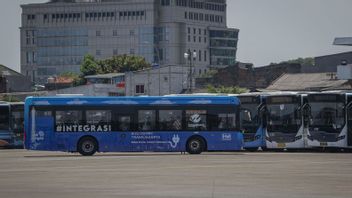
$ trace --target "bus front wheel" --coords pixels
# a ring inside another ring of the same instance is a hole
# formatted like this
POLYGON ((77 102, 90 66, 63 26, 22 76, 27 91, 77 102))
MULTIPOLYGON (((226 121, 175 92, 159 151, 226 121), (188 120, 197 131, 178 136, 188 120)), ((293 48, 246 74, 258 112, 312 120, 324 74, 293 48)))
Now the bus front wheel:
POLYGON ((199 137, 196 137, 189 139, 187 143, 187 147, 186 148, 188 153, 191 154, 201 154, 205 149, 205 143, 203 139, 199 137))
POLYGON ((82 138, 81 138, 78 144, 78 148, 77 149, 80 154, 84 156, 91 156, 95 154, 98 150, 98 144, 94 137, 84 137, 82 138))

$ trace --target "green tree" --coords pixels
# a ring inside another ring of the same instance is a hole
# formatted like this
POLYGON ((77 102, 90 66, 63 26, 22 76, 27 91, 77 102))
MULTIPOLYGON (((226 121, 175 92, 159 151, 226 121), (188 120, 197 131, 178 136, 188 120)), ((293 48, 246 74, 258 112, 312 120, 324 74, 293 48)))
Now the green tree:
POLYGON ((308 58, 299 58, 286 61, 282 62, 283 63, 295 63, 300 64, 304 66, 314 66, 315 64, 314 58, 310 57, 306 57, 308 58))
POLYGON ((210 93, 228 94, 239 94, 248 92, 248 90, 247 89, 236 86, 230 87, 221 86, 219 87, 215 87, 211 85, 208 85, 207 87, 207 91, 210 93))
POLYGON ((89 55, 86 55, 81 66, 81 71, 84 76, 89 75, 101 74, 112 73, 124 73, 130 71, 135 71, 150 68, 151 66, 143 57, 132 55, 133 56, 127 55, 123 55, 115 56, 111 58, 103 60, 95 60, 93 56, 89 55))
POLYGON ((101 71, 98 63, 92 55, 86 55, 84 58, 80 68, 81 71, 84 76, 91 75, 95 75, 100 73, 101 71))

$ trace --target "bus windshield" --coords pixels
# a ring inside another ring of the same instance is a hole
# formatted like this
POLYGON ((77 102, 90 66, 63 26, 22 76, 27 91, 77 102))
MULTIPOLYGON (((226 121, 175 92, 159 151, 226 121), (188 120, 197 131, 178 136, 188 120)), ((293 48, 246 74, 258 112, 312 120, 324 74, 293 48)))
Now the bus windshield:
POLYGON ((7 106, 0 106, 0 130, 4 130, 8 131, 9 129, 9 107, 7 106))
POLYGON ((331 102, 314 102, 310 104, 311 110, 311 121, 310 126, 313 128, 317 128, 317 130, 322 130, 326 132, 330 132, 332 133, 341 131, 345 124, 344 109, 344 105, 341 101, 341 103, 331 102))
POLYGON ((268 110, 268 131, 271 132, 294 133, 297 133, 301 124, 301 120, 297 114, 299 105, 292 103, 290 104, 272 104, 267 106, 268 110))
POLYGON ((245 133, 255 133, 258 126, 258 104, 242 104, 241 117, 241 125, 244 130, 245 133))

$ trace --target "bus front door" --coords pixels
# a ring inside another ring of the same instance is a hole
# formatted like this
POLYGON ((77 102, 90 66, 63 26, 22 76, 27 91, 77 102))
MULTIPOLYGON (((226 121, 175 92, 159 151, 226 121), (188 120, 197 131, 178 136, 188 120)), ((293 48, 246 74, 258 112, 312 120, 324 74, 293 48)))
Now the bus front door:
POLYGON ((31 123, 30 127, 31 127, 30 141, 31 149, 36 150, 49 150, 53 149, 52 146, 52 140, 54 124, 54 119, 51 114, 51 112, 39 111, 37 112, 33 109, 31 112, 31 123))

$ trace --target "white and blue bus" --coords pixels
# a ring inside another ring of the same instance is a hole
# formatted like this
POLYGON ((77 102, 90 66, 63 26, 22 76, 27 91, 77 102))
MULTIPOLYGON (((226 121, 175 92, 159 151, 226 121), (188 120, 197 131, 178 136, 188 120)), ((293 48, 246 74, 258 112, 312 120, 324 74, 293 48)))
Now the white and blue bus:
POLYGON ((309 114, 308 113, 307 119, 309 124, 308 131, 308 146, 315 148, 352 148, 352 127, 351 129, 352 121, 352 93, 334 92, 325 92, 319 93, 308 94, 307 99, 307 106, 309 114))
POLYGON ((260 148, 265 149, 266 147, 265 143, 266 125, 266 118, 264 102, 264 97, 259 94, 242 94, 237 96, 241 102, 241 128, 244 133, 244 149, 250 151, 256 151, 260 148))
POLYGON ((292 92, 283 93, 277 92, 279 93, 265 94, 265 103, 267 124, 266 141, 266 147, 269 149, 302 149, 307 148, 306 133, 306 127, 304 123, 303 113, 302 108, 304 104, 304 97, 306 95, 292 92))
POLYGON ((24 128, 23 130, 24 122, 24 113, 23 115, 24 107, 24 103, 17 103, 1 102, 0 105, 0 147, 9 148, 22 148, 23 146, 23 142, 24 128))
POLYGON ((25 100, 25 149, 33 150, 78 152, 83 155, 92 155, 98 152, 141 152, 145 151, 180 152, 187 152, 191 154, 199 154, 204 151, 234 151, 241 150, 243 146, 243 135, 239 128, 240 122, 239 118, 240 102, 236 97, 214 96, 204 97, 200 96, 178 97, 167 97, 30 97, 25 100))

